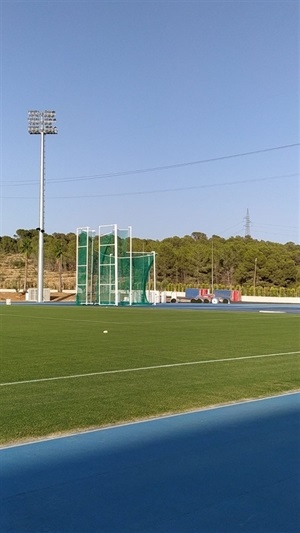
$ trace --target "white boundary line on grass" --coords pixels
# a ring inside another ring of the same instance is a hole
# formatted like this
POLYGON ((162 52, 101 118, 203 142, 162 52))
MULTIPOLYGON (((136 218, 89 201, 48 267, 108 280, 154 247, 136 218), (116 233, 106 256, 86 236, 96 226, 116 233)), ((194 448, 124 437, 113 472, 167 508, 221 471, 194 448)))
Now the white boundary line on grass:
POLYGON ((293 352, 288 352, 245 356, 233 358, 211 359, 210 360, 176 363, 160 365, 114 370, 103 371, 90 373, 62 376, 51 377, 47 378, 41 378, 30 380, 18 381, 14 382, 0 383, 0 387, 7 386, 13 386, 23 384, 27 384, 61 380, 70 379, 76 379, 86 377, 117 374, 142 371, 161 369, 195 365, 238 361, 243 360, 290 355, 300 354, 300 351, 291 351, 293 352))

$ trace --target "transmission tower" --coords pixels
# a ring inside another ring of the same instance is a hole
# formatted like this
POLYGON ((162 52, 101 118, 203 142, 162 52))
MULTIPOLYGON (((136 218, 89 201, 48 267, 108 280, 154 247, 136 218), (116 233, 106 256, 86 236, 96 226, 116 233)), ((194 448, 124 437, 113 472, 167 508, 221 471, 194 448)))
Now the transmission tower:
POLYGON ((251 236, 250 229, 251 222, 250 217, 249 210, 247 207, 247 212, 245 218, 244 217, 245 223, 244 225, 245 229, 245 237, 250 236, 251 236))

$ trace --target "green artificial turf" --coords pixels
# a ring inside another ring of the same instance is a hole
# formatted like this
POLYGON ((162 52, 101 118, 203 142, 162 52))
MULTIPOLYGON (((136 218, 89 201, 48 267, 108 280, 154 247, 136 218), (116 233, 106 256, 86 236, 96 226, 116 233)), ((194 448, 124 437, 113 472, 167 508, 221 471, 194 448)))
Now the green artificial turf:
POLYGON ((135 420, 162 414, 182 411, 249 398, 261 397, 299 389, 300 315, 226 312, 133 307, 129 308, 34 306, 0 306, 1 400, 1 425, 0 442, 4 444, 18 440, 135 420), (278 354, 266 357, 251 356, 278 354), (70 379, 53 379, 70 376, 70 379))

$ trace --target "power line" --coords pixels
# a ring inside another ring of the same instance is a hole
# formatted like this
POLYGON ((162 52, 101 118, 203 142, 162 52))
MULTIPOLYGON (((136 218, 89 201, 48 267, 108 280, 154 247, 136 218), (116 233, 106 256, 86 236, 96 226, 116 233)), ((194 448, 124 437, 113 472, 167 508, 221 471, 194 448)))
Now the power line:
MULTIPOLYGON (((202 164, 206 164, 214 162, 226 160, 248 156, 295 147, 300 145, 300 143, 294 143, 292 144, 284 145, 252 151, 237 153, 223 156, 180 163, 151 167, 142 169, 138 169, 102 174, 88 175, 75 177, 71 177, 51 179, 47 180, 48 183, 57 183, 75 181, 83 181, 101 179, 105 179, 124 176, 167 170, 202 164)), ((3 181, 2 185, 8 186, 17 185, 24 185, 33 183, 36 184, 36 180, 24 181, 14 181, 16 182, 11 181, 3 181)))
MULTIPOLYGON (((288 229, 295 228, 295 226, 278 225, 276 224, 266 224, 262 223, 262 225, 260 222, 259 227, 264 226, 277 228, 276 227, 284 228, 288 229)), ((255 225, 256 227, 258 226, 256 225, 255 225)))
MULTIPOLYGON (((120 197, 154 194, 158 194, 176 192, 209 188, 237 185, 256 182, 260 182, 285 178, 291 178, 299 175, 299 172, 294 174, 290 174, 284 175, 250 179, 229 181, 227 182, 212 183, 200 185, 161 189, 156 189, 145 191, 122 192, 110 193, 84 195, 84 194, 79 195, 57 196, 48 196, 48 200, 53 199, 73 199, 94 198, 113 197, 122 196, 120 197)), ((35 199, 38 197, 27 197, 23 196, 17 197, 15 196, 11 197, 7 196, 1 198, 6 199, 17 199, 28 200, 35 199)))

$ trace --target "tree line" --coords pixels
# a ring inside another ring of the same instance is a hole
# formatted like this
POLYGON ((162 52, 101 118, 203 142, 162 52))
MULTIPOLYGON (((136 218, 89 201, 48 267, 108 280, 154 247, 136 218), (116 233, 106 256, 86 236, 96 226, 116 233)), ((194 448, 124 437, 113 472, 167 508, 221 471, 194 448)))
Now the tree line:
MULTIPOLYGON (((222 287, 231 289, 245 287, 258 289, 271 287, 298 290, 300 283, 300 245, 290 242, 283 244, 267 241, 261 241, 246 237, 237 236, 226 239, 216 235, 209 238, 202 232, 194 232, 183 237, 174 236, 159 240, 133 238, 133 251, 147 252, 152 251, 156 252, 156 263, 157 285, 160 290, 168 290, 172 285, 184 289, 188 287, 222 287)), ((57 272, 59 290, 63 290, 62 279, 63 272, 74 273, 75 281, 76 261, 76 233, 54 233, 52 235, 44 233, 44 268, 53 272, 57 272)), ((23 270, 24 280, 24 290, 28 289, 26 279, 29 262, 37 262, 38 254, 38 231, 34 229, 29 230, 18 229, 13 237, 7 236, 0 237, 0 257, 11 254, 21 255, 20 266, 23 270)))

